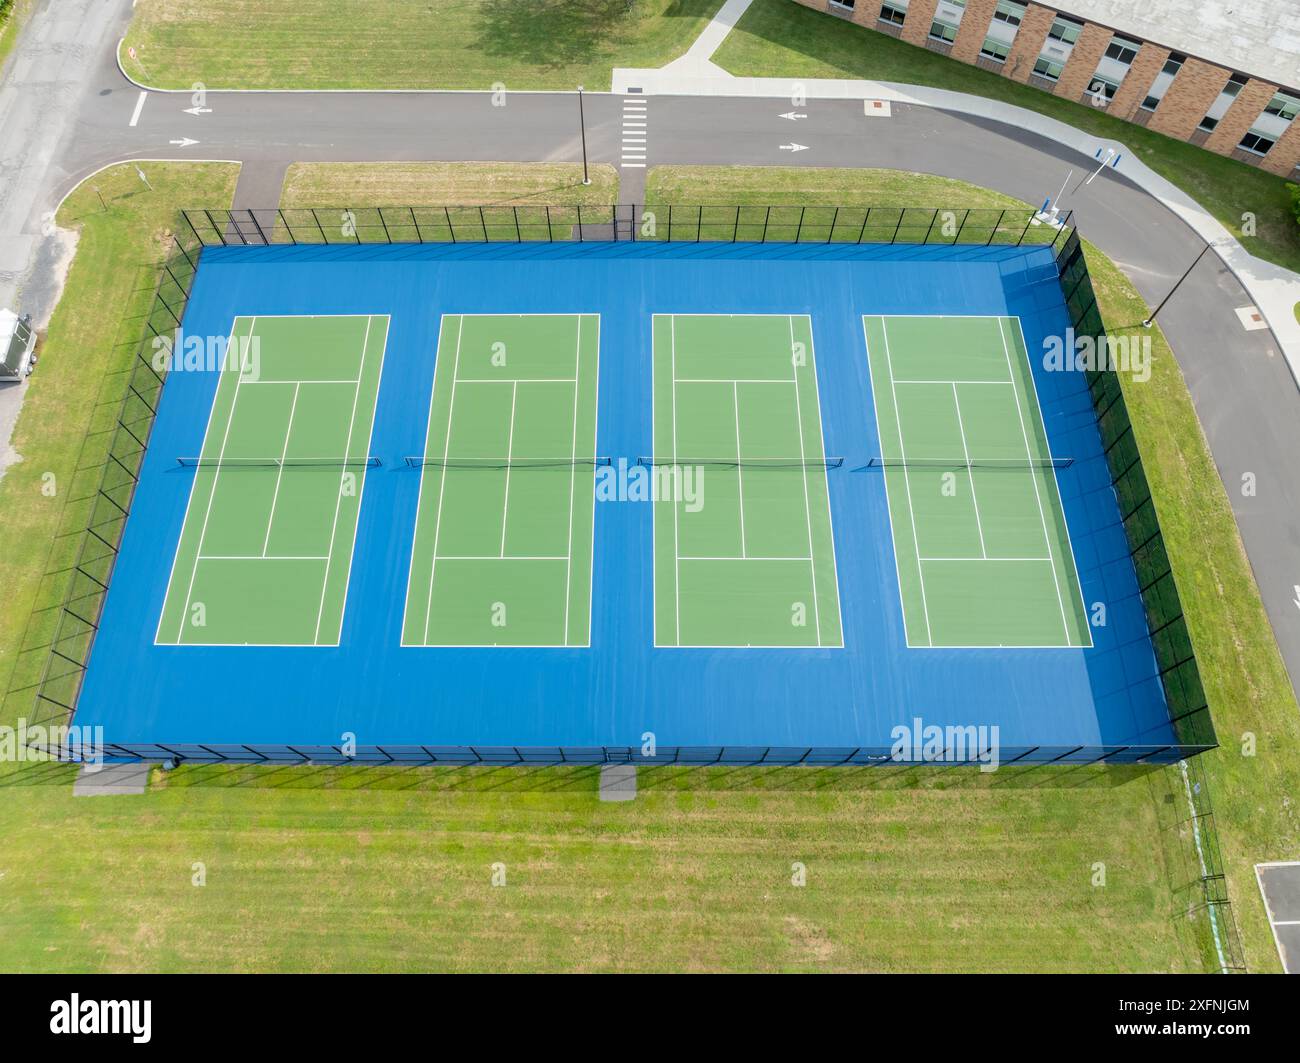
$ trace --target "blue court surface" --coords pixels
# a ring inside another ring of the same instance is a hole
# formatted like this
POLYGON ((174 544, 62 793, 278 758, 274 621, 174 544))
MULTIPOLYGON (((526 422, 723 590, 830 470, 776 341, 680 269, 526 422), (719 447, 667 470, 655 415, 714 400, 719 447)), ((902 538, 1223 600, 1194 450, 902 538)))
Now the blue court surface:
POLYGON ((127 747, 161 743, 182 754, 338 746, 351 736, 360 750, 531 750, 542 760, 600 747, 729 750, 728 759, 760 759, 768 749, 889 751, 897 725, 998 728, 1001 748, 1159 746, 1175 742, 1083 374, 1043 368, 1044 340, 1069 324, 1048 248, 621 243, 208 248, 183 321, 187 336, 267 335, 279 377, 219 390, 220 367, 175 369, 167 381, 74 720, 127 747), (917 494, 933 470, 920 460, 904 479, 878 460, 895 453, 879 427, 901 417, 908 446, 939 445, 955 408, 958 446, 996 437, 1003 415, 978 416, 984 391, 960 379, 962 321, 927 330, 938 345, 902 354, 907 327, 893 318, 984 319, 986 361, 1015 429, 1005 477, 967 469, 947 481, 975 534, 946 534, 943 503, 917 494), (671 449, 687 461, 720 459, 704 471, 706 522, 643 499, 584 497, 605 470, 665 463, 671 449), (968 550, 959 580, 927 586, 917 601, 964 617, 956 637, 909 645, 904 527, 925 519, 910 552, 968 550), (213 578, 207 595, 230 611, 218 636, 157 638, 174 566, 184 578, 165 629, 188 622, 193 576, 218 535, 240 562, 238 583, 213 578), (325 570, 343 611, 327 637, 276 637, 274 574, 325 558, 300 593, 319 630, 325 570), (873 319, 890 319, 894 378, 937 372, 941 387, 904 394, 882 423, 873 396, 873 319), (312 344, 277 348, 278 318, 343 317, 313 366, 312 344), (498 638, 487 614, 523 586, 519 634, 498 638), (321 468, 254 470, 229 460, 239 436, 246 465, 301 450, 321 468), (1012 591, 1041 610, 1042 622, 1008 623, 1012 591), (998 534, 1019 557, 995 558, 988 507, 1000 492, 998 534), (1049 454, 1069 466, 1016 472, 1016 455, 1049 454), (508 332, 512 363, 495 378, 493 330, 508 332), (829 468, 777 468, 791 452, 826 457, 829 468), (256 402, 281 418, 260 452, 256 402), (793 601, 816 611, 817 632, 785 618, 793 601), (463 460, 463 469, 403 460, 426 455, 463 460), (364 367, 383 365, 376 393, 366 392, 364 367), (517 468, 475 468, 506 450, 517 468), (1043 554, 1034 577, 1002 577, 1043 554), (332 505, 340 466, 350 502, 332 505), (727 468, 726 455, 751 457, 758 468, 727 468), (782 353, 791 340, 802 353, 792 373, 782 353), (241 533, 242 513, 258 513, 256 530, 241 533))

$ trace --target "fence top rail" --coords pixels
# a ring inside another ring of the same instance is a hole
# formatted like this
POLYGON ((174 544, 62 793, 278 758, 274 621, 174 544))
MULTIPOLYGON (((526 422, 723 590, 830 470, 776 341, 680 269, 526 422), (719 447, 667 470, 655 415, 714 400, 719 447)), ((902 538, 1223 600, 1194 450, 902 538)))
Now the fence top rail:
MULTIPOLYGON (((764 203, 737 203, 733 201, 699 201, 681 203, 664 200, 648 200, 639 202, 579 203, 460 204, 454 203, 404 203, 362 204, 345 202, 310 204, 294 206, 263 206, 239 208, 193 207, 183 209, 190 215, 209 213, 233 215, 237 214, 324 210, 433 210, 508 211, 517 209, 590 210, 632 209, 639 207, 671 207, 675 209, 722 208, 760 211, 770 209, 811 211, 858 210, 912 210, 932 213, 936 211, 997 213, 1009 215, 1031 216, 1042 213, 1039 209, 1028 205, 1004 208, 954 205, 849 202, 836 204, 764 203)), ((1066 212, 1061 218, 1067 218, 1073 212, 1066 212)))
POLYGON ((188 208, 181 212, 200 244, 242 245, 360 243, 421 243, 468 242, 652 242, 785 243, 896 244, 1050 246, 1076 233, 1071 212, 1056 216, 1031 207, 927 206, 898 204, 696 203, 647 202, 572 204, 465 204, 307 205, 295 207, 188 208), (336 239, 333 231, 339 218, 345 222, 336 239))

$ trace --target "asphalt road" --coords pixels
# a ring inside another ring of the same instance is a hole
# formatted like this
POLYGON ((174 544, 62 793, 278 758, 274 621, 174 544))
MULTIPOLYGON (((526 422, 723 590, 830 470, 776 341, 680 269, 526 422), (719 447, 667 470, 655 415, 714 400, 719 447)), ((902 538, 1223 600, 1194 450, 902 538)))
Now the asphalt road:
MULTIPOLYGON (((488 93, 207 93, 209 113, 189 114, 189 94, 142 93, 119 73, 99 20, 100 46, 85 58, 82 84, 65 95, 61 133, 40 176, 44 193, 33 211, 47 210, 89 173, 125 159, 224 159, 244 163, 236 195, 238 206, 274 206, 285 167, 293 161, 580 161, 576 98, 570 94, 511 94, 497 107, 488 93)), ((1218 258, 1208 254, 1161 313, 1161 323, 1178 357, 1237 517, 1248 554, 1291 676, 1300 676, 1300 609, 1295 600, 1300 579, 1300 476, 1291 457, 1300 453, 1300 393, 1269 331, 1244 332, 1233 311, 1251 300, 1218 258), (1256 476, 1257 493, 1243 496, 1240 483, 1247 472, 1256 476)), ((930 109, 895 105, 891 118, 866 118, 854 101, 812 101, 799 109, 808 118, 793 122, 779 116, 790 109, 788 100, 651 96, 647 98, 648 163, 886 167, 942 174, 989 187, 1035 204, 1055 192, 1073 169, 1072 187, 1093 162, 1056 144, 997 123, 930 109), (781 150, 789 143, 806 144, 806 151, 781 150)), ((1061 202, 1075 213, 1082 233, 1116 261, 1151 304, 1162 298, 1201 248, 1200 240, 1175 215, 1125 179, 1105 170, 1089 185, 1061 202)), ((619 164, 622 96, 586 94, 587 145, 591 161, 619 164)), ((623 169, 623 201, 639 198, 645 171, 623 169)), ((119 23, 129 15, 129 0, 115 0, 119 23)), ((1182 582, 1214 575, 1185 571, 1182 582)), ((30 216, 25 222, 28 235, 39 220, 30 216)), ((41 280, 28 275, 24 292, 41 280)))

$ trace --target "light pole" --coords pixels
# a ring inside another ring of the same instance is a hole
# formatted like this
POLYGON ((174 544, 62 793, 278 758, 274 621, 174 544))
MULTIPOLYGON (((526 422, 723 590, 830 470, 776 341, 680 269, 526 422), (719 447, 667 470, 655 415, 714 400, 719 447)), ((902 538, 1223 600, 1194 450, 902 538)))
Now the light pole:
POLYGON ((1150 314, 1142 323, 1144 328, 1150 328, 1156 316, 1190 274, 1201 259, 1210 249, 1211 245, 1207 242, 1193 261, 1171 289, 1150 314))
POLYGON ((580 118, 580 127, 583 161, 583 166, 584 174, 582 184, 586 186, 591 184, 588 171, 587 150, 585 136, 585 117, 583 97, 583 86, 579 85, 577 89, 578 94, 580 118))

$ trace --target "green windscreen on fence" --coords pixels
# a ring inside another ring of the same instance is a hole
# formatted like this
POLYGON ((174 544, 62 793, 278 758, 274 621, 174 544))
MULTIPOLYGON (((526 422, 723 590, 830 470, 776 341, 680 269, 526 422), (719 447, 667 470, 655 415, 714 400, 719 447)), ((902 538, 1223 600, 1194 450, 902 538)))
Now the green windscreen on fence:
MULTIPOLYGON (((1085 371, 1145 610, 1148 626, 1174 730, 1180 745, 1206 748, 1216 746, 1217 742, 1191 639, 1158 518, 1118 375, 1110 365, 1085 371)), ((1057 259, 1070 318, 1077 337, 1091 337, 1097 351, 1105 351, 1105 327, 1095 297, 1078 233, 1074 230, 1064 242, 1057 259)))

